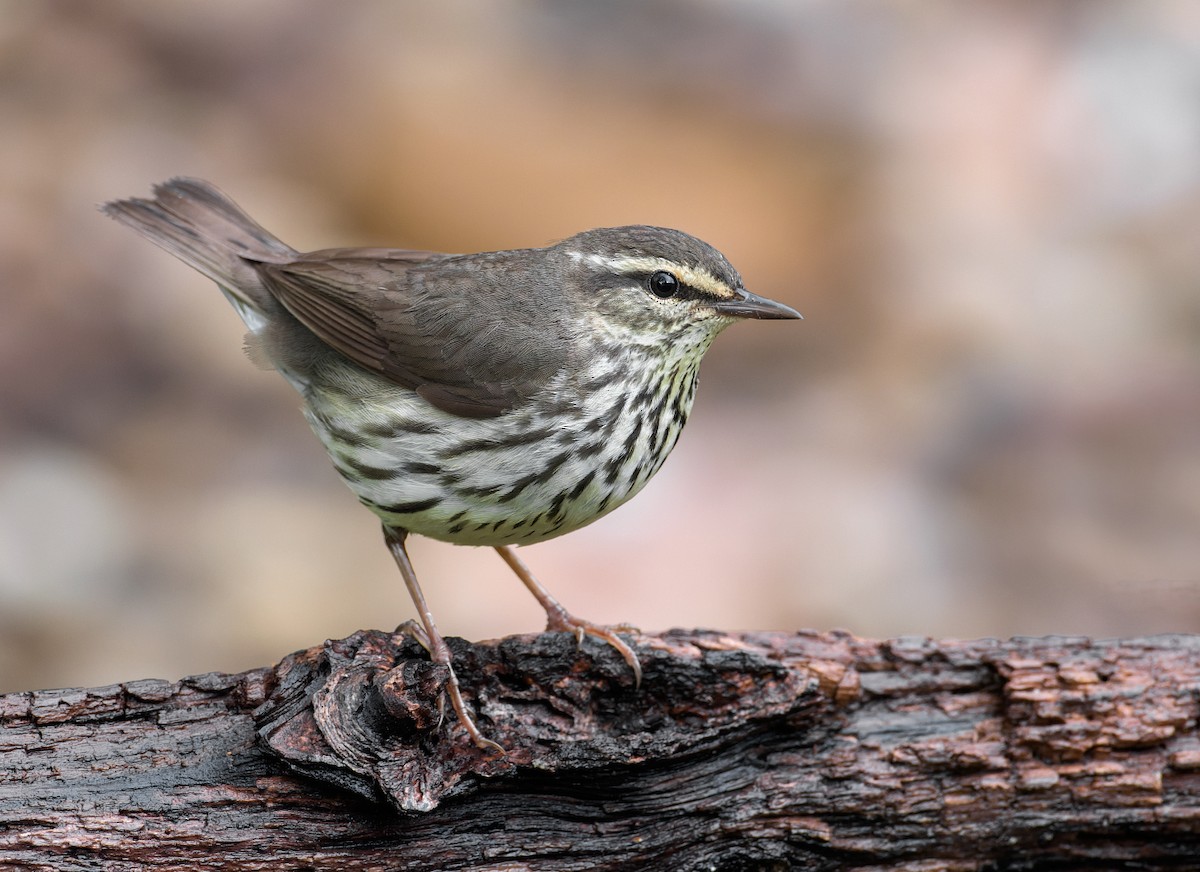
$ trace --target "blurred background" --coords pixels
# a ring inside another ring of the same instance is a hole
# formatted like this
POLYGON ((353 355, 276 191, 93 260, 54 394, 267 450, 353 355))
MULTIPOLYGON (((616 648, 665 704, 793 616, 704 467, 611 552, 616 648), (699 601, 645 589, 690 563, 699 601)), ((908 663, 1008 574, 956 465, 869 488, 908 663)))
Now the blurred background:
MULTIPOLYGON (((844 628, 863 635, 1137 634, 1200 630, 1200 5, 1191 1, 765 0, 546 2, 76 2, 0 3, 0 691, 249 668, 362 627, 389 628, 414 614, 374 521, 335 476, 284 381, 243 358, 241 323, 212 284, 95 209, 178 173, 210 178, 293 246, 384 245, 466 251, 546 244, 588 227, 640 222, 680 227, 723 249, 754 291, 797 306, 805 322, 736 325, 709 352, 692 421, 667 466, 639 498, 583 531, 523 552, 537 574, 579 616, 643 627, 844 628)), ((542 613, 492 551, 414 540, 411 552, 442 630, 474 639, 540 630, 542 613)))

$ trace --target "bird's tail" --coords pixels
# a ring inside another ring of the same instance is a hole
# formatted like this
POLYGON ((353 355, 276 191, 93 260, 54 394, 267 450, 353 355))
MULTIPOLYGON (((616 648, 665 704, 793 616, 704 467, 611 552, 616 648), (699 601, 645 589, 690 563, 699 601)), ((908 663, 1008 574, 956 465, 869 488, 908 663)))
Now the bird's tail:
POLYGON ((107 203, 101 208, 107 215, 129 226, 217 283, 253 331, 260 326, 266 315, 276 307, 253 266, 257 262, 277 262, 293 259, 298 253, 264 229, 214 186, 199 179, 177 178, 155 186, 153 199, 134 198, 107 203))

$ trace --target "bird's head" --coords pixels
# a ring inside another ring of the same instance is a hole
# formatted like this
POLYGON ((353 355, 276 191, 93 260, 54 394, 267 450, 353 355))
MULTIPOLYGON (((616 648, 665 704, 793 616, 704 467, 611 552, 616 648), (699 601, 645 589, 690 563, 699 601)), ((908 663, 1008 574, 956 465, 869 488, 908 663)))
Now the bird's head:
POLYGON ((739 274, 719 251, 697 238, 677 230, 637 225, 585 231, 561 242, 549 250, 568 293, 575 297, 580 308, 594 317, 595 325, 627 343, 652 344, 688 338, 704 345, 729 324, 741 319, 794 319, 802 317, 792 307, 747 292, 739 274))

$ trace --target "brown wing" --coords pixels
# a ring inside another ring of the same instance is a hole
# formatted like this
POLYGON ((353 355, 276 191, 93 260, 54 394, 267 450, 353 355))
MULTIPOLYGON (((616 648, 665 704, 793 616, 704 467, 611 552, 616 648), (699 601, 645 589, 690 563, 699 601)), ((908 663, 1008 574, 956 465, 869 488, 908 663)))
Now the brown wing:
POLYGON ((262 263, 257 266, 269 290, 295 317, 325 343, 363 367, 415 391, 441 410, 467 417, 492 417, 507 411, 536 393, 567 362, 566 311, 560 294, 550 293, 551 300, 538 299, 538 285, 526 266, 530 261, 511 252, 462 257, 407 251, 354 249, 313 252, 288 263, 262 263))

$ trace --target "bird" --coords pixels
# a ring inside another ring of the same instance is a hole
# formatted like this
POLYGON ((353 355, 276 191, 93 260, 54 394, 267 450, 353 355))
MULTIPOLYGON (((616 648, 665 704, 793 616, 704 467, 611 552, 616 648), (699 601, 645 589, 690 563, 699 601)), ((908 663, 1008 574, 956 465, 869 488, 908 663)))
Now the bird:
POLYGON ((493 547, 543 607, 549 630, 594 637, 617 649, 641 685, 640 659, 615 629, 572 616, 540 583, 513 549, 575 531, 617 508, 643 489, 674 447, 693 405, 700 362, 717 334, 736 321, 799 319, 793 308, 746 291, 742 277, 716 248, 682 231, 642 224, 586 230, 545 247, 463 254, 385 248, 337 248, 300 253, 263 228, 218 188, 203 180, 179 177, 154 186, 152 197, 114 200, 101 209, 215 282, 245 324, 247 353, 259 364, 277 370, 303 398, 303 412, 341 477, 363 505, 375 514, 421 621, 408 627, 446 673, 445 694, 469 739, 482 750, 505 753, 476 726, 465 703, 449 649, 434 620, 405 547, 409 533, 457 544, 493 547))

